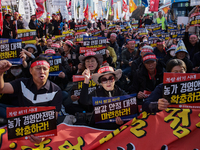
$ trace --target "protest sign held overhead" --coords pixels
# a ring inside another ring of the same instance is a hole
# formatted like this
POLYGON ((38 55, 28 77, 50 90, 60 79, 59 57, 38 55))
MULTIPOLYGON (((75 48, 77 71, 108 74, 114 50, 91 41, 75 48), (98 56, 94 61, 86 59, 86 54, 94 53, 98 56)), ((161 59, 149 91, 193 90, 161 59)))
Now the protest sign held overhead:
MULTIPOLYGON (((72 91, 72 95, 76 95, 76 96, 80 97, 81 90, 83 86, 84 81, 84 77, 81 75, 73 75, 73 84, 72 91)), ((97 86, 98 86, 94 81, 90 79, 89 84, 88 90, 88 94, 89 94, 95 90, 96 90, 97 86)))
POLYGON ((75 25, 75 31, 78 32, 86 32, 87 30, 87 25, 75 25))
POLYGON ((27 140, 29 135, 33 134, 40 137, 44 137, 55 136, 57 135, 56 118, 55 106, 47 107, 8 107, 7 110, 8 126, 7 124, 8 130, 8 140, 15 139, 19 139, 23 140, 25 139, 27 140))
POLYGON ((33 40, 35 40, 36 36, 36 30, 32 30, 22 29, 18 29, 17 31, 17 35, 18 39, 22 39, 20 40, 25 41, 27 42, 23 42, 25 43, 29 43, 27 41, 33 40))
POLYGON ((96 54, 100 54, 105 55, 106 53, 106 47, 105 46, 103 47, 94 48, 84 47, 80 47, 79 53, 82 54, 92 51, 96 53, 96 54))
POLYGON ((120 116, 123 121, 131 120, 133 117, 137 116, 137 109, 136 94, 132 94, 132 95, 121 96, 117 97, 93 97, 93 104, 94 108, 95 120, 96 123, 115 122, 115 118, 120 116))
POLYGON ((200 108, 200 74, 186 73, 164 73, 163 83, 164 85, 164 98, 168 100, 170 103, 170 107, 183 108, 193 109, 196 108, 200 108))
POLYGON ((196 12, 198 13, 194 13, 191 15, 189 20, 190 26, 200 26, 200 12, 196 12))
POLYGON ((22 64, 22 61, 19 55, 22 50, 22 43, 21 39, 6 39, 0 38, 0 60, 4 60, 5 59, 11 62, 13 65, 22 64))
POLYGON ((107 39, 106 37, 96 37, 88 36, 84 36, 83 39, 83 46, 95 48, 98 47, 102 47, 106 45, 107 39))

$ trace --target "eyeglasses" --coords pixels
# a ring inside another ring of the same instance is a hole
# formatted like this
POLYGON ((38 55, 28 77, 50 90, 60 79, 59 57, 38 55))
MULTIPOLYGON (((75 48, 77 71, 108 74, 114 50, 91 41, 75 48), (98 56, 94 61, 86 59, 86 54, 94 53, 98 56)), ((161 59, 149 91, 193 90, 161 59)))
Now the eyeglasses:
POLYGON ((114 82, 115 78, 114 76, 110 76, 108 79, 104 77, 101 78, 101 82, 102 84, 106 84, 107 82, 111 83, 114 82))

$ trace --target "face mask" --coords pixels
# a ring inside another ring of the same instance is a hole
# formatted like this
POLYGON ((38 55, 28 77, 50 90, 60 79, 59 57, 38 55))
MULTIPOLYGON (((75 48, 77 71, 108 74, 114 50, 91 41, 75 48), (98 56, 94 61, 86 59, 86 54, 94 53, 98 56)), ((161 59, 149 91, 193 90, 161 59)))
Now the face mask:
POLYGON ((173 58, 175 55, 175 50, 171 50, 170 53, 170 54, 173 58))
POLYGON ((17 69, 11 69, 11 72, 15 77, 21 74, 22 70, 21 68, 17 69))

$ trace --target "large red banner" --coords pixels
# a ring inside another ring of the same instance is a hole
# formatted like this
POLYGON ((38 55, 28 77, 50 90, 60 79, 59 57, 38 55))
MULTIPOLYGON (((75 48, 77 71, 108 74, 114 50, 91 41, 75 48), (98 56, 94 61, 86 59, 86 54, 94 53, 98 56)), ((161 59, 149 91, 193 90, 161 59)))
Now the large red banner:
POLYGON ((150 0, 150 4, 149 11, 156 12, 158 11, 159 1, 160 0, 150 0))
POLYGON ((169 108, 156 114, 148 114, 144 112, 137 118, 135 118, 119 128, 114 131, 102 130, 87 127, 83 126, 72 126, 64 124, 60 124, 57 128, 57 137, 48 138, 39 144, 35 144, 35 145, 28 140, 22 140, 18 141, 14 140, 8 141, 6 128, 0 129, 0 149, 5 150, 10 150, 10 148, 15 148, 15 150, 45 150, 49 149, 56 150, 70 150, 74 149, 79 150, 93 150, 91 149, 100 150, 115 150, 119 149, 124 150, 148 150, 146 149, 160 150, 161 148, 165 149, 174 150, 182 150, 199 149, 200 147, 199 137, 200 131, 200 110, 196 109, 189 109, 169 108))

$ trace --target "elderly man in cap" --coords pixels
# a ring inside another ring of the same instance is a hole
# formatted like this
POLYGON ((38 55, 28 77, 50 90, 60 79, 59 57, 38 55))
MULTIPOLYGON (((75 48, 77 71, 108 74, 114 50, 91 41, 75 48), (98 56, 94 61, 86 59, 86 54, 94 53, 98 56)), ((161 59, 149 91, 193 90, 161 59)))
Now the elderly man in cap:
POLYGON ((133 61, 136 57, 135 56, 136 52, 135 45, 135 41, 133 40, 129 40, 129 38, 126 42, 126 45, 127 49, 123 50, 122 53, 122 61, 121 59, 122 70, 124 75, 128 75, 131 71, 131 65, 133 61))
POLYGON ((6 14, 5 17, 5 18, 3 22, 3 31, 2 38, 7 38, 11 39, 11 32, 12 30, 10 22, 11 20, 11 15, 10 14, 6 14))
MULTIPOLYGON (((62 93, 59 87, 52 82, 48 80, 49 72, 50 65, 47 59, 42 57, 38 57, 31 62, 30 71, 32 77, 28 79, 26 78, 22 78, 15 80, 11 82, 4 82, 3 76, 5 71, 7 71, 12 65, 9 61, 5 60, 1 60, 0 63, 0 93, 13 94, 13 93, 17 94, 19 98, 18 100, 21 107, 34 106, 55 106, 56 108, 56 118, 61 108, 62 98, 62 93)), ((32 134, 29 138, 31 142, 35 143, 39 143, 43 140, 42 139, 33 135, 32 134)), ((6 114, 6 110, 4 113, 6 114)))
POLYGON ((16 12, 14 13, 14 17, 12 21, 11 22, 12 31, 13 35, 13 39, 17 38, 17 30, 20 29, 25 29, 24 23, 20 20, 19 19, 19 14, 20 13, 16 12))
POLYGON ((156 56, 158 60, 162 61, 164 64, 164 57, 165 57, 167 53, 166 54, 165 41, 162 39, 158 39, 157 41, 157 45, 154 49, 154 52, 153 52, 156 56))
POLYGON ((136 76, 133 78, 133 82, 130 89, 130 93, 137 93, 137 96, 138 104, 142 104, 143 103, 143 99, 146 98, 146 94, 149 93, 150 93, 154 90, 157 85, 163 82, 163 76, 164 68, 163 64, 158 61, 155 54, 151 52, 146 52, 148 53, 144 54, 142 59, 143 63, 141 64, 136 72, 136 76))
POLYGON ((117 43, 117 34, 115 33, 111 33, 110 36, 110 47, 112 47, 115 51, 118 58, 119 58, 119 45, 117 43))
POLYGON ((44 36, 48 38, 51 38, 54 32, 54 27, 52 23, 50 21, 50 17, 49 19, 47 16, 46 21, 44 24, 43 28, 44 36))
POLYGON ((188 31, 190 27, 189 23, 186 27, 185 31, 185 35, 183 39, 183 41, 189 54, 191 62, 192 60, 193 62, 193 58, 194 54, 195 54, 200 51, 200 41, 199 43, 197 35, 193 34, 189 36, 189 32, 188 31))

